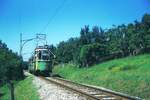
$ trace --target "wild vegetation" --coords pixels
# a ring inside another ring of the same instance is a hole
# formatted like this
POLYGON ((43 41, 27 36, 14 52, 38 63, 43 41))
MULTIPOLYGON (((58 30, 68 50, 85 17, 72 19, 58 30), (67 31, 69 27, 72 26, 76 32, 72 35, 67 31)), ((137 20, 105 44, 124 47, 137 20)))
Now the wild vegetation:
POLYGON ((59 64, 54 67, 53 72, 59 74, 63 77, 67 79, 81 83, 91 84, 104 87, 131 95, 140 97, 149 100, 150 98, 149 93, 150 95, 150 90, 149 86, 150 82, 150 68, 149 70, 150 62, 150 14, 145 14, 140 21, 134 21, 134 23, 124 24, 116 26, 114 24, 113 27, 109 29, 102 29, 101 27, 95 26, 91 30, 88 25, 81 29, 80 36, 75 38, 71 38, 67 41, 63 41, 58 44, 53 51, 57 55, 57 60, 59 64))
MULTIPOLYGON (((140 21, 136 21, 133 23, 119 25, 117 26, 113 25, 113 27, 109 29, 103 29, 98 26, 94 26, 91 30, 88 25, 81 29, 79 37, 71 38, 69 40, 60 42, 56 47, 52 45, 50 47, 53 53, 56 54, 56 58, 57 64, 61 64, 70 63, 65 65, 64 67, 57 65, 60 67, 54 67, 54 72, 58 73, 64 77, 78 82, 82 82, 101 86, 126 93, 131 95, 140 96, 144 98, 150 98, 149 95, 150 87, 149 89, 150 79, 149 81, 150 73, 149 67, 150 65, 150 55, 148 54, 143 55, 139 56, 134 56, 137 55, 147 53, 150 51, 150 14, 145 14, 140 21), (124 58, 122 59, 108 61, 116 58, 124 58), (92 68, 85 68, 90 66, 92 68), (103 62, 107 61, 109 62, 103 62), (79 68, 76 67, 81 67, 79 68)), ((23 64, 22 58, 18 56, 18 54, 13 52, 8 48, 6 44, 0 41, 0 86, 7 82, 11 80, 18 80, 23 78, 23 70, 21 65, 23 64)), ((25 88, 27 89, 31 87, 17 87, 21 90, 19 91, 24 92, 20 89, 25 88)), ((4 85, 3 89, 7 91, 4 85)), ((20 85, 25 83, 21 82, 20 85)))
POLYGON ((54 67, 53 72, 57 73, 63 77, 70 80, 80 83, 82 83, 100 86, 120 92, 122 92, 131 95, 140 97, 144 99, 149 100, 150 98, 150 77, 150 54, 143 54, 145 55, 132 56, 124 58, 108 61, 104 62, 100 64, 95 65, 89 68, 77 68, 76 65, 72 64, 65 64, 64 66, 60 64, 60 65, 54 67))
POLYGON ((16 53, 15 53, 7 47, 7 45, 1 41, 0 42, 0 100, 7 100, 11 98, 10 95, 10 88, 11 90, 14 86, 14 92, 15 100, 37 100, 39 99, 36 93, 36 89, 32 84, 32 78, 30 77, 24 79, 23 70, 23 68, 26 68, 27 64, 27 62, 23 62, 22 58, 16 53), (10 87, 10 82, 14 84, 14 85, 10 87))
POLYGON ((80 37, 72 38, 71 38, 67 41, 63 41, 58 44, 57 47, 51 46, 53 51, 56 55, 58 63, 67 63, 71 62, 75 64, 79 67, 87 67, 110 59, 117 58, 125 57, 131 55, 136 55, 144 53, 150 51, 150 16, 149 14, 145 14, 142 18, 142 20, 140 21, 135 21, 134 23, 130 23, 126 25, 124 24, 116 26, 114 24, 112 28, 106 30, 101 28, 102 27, 94 26, 91 31, 88 25, 81 29, 80 33, 80 37))
MULTIPOLYGON (((31 76, 26 78, 25 79, 20 81, 15 81, 14 83, 16 84, 14 85, 15 89, 14 93, 15 95, 15 100, 39 100, 39 97, 37 93, 36 88, 33 84, 32 86, 32 82, 33 78, 31 76)), ((7 84, 2 87, 0 87, 0 89, 2 92, 2 97, 1 95, 0 100, 9 100, 10 98, 10 92, 8 87, 7 84)))
POLYGON ((13 51, 9 49, 5 43, 2 43, 2 41, 0 41, 0 85, 2 85, 2 84, 7 82, 11 80, 18 80, 23 78, 23 71, 21 65, 22 60, 18 55, 18 54, 13 52, 13 51))

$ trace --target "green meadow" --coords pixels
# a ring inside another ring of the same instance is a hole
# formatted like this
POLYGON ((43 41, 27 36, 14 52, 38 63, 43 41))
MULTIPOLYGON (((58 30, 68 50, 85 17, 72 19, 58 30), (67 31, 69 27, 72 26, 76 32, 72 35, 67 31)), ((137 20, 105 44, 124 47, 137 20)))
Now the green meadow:
POLYGON ((75 65, 71 64, 65 64, 65 66, 59 65, 54 67, 53 72, 57 73, 63 77, 70 80, 80 83, 82 83, 99 86, 114 90, 116 91, 125 93, 133 96, 137 96, 148 100, 150 99, 150 54, 145 54, 143 55, 126 57, 126 58, 117 59, 105 62, 92 66, 88 68, 77 68, 75 65))

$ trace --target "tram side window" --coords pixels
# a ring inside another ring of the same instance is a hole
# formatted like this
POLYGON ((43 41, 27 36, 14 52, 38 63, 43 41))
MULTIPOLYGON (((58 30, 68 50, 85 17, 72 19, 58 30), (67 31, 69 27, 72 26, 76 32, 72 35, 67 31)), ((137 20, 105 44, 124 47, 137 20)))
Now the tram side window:
POLYGON ((38 59, 41 59, 41 51, 39 51, 38 55, 38 59))

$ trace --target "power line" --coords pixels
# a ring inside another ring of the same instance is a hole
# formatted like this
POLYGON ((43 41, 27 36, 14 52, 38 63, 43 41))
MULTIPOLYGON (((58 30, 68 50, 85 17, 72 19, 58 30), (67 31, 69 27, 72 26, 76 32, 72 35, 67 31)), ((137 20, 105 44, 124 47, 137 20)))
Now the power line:
POLYGON ((52 21, 57 14, 63 7, 65 3, 67 0, 63 0, 61 4, 58 6, 53 14, 49 19, 47 23, 43 28, 40 33, 44 32, 44 29, 45 31, 48 26, 52 21))

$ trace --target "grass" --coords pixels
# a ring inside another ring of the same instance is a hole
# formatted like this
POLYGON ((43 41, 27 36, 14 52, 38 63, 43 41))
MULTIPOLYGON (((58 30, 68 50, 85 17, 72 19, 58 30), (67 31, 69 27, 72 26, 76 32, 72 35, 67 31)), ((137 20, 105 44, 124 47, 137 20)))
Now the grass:
POLYGON ((10 100, 9 90, 8 89, 7 85, 3 85, 5 86, 0 87, 0 93, 3 95, 0 96, 0 100, 10 100))
POLYGON ((109 61, 96 65, 93 66, 89 68, 77 68, 75 65, 71 64, 66 64, 65 67, 62 67, 61 65, 54 67, 53 71, 59 74, 65 78, 71 80, 81 83, 83 83, 100 86, 111 89, 116 91, 125 93, 130 95, 137 96, 150 100, 150 54, 145 54, 143 55, 135 56, 123 58, 121 59, 117 59, 109 61))
MULTIPOLYGON (((15 85, 15 100, 39 100, 39 96, 37 94, 35 86, 32 85, 32 77, 27 77, 27 78, 21 81, 15 82, 14 81, 15 85)), ((0 97, 0 100, 2 99, 3 100, 9 100, 10 98, 9 94, 9 90, 7 86, 8 85, 3 85, 5 86, 0 87, 0 89, 4 95, 3 95, 1 99, 0 97)))

